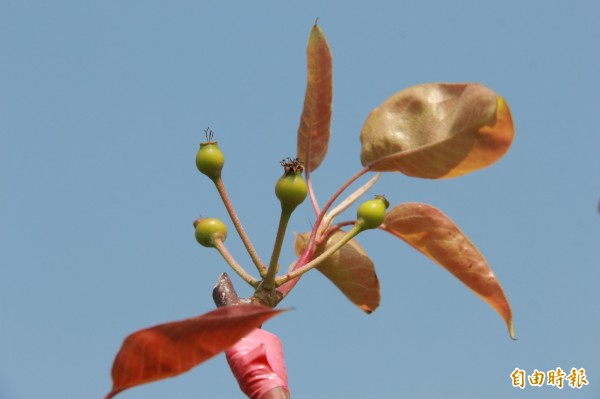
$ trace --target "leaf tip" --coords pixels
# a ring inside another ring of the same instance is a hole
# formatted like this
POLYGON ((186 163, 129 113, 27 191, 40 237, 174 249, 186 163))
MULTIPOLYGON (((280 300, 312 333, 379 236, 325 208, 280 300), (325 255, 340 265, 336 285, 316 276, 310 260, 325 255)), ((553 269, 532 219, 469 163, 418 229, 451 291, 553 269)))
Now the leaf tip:
POLYGON ((121 389, 117 390, 113 388, 105 397, 104 399, 111 399, 117 394, 122 391, 121 389))
POLYGON ((369 315, 373 313, 379 306, 379 299, 374 303, 366 303, 358 306, 365 314, 369 315))
POLYGON ((509 334, 511 339, 514 341, 518 340, 517 339, 514 332, 514 327, 512 321, 511 321, 508 326, 509 330, 509 334))

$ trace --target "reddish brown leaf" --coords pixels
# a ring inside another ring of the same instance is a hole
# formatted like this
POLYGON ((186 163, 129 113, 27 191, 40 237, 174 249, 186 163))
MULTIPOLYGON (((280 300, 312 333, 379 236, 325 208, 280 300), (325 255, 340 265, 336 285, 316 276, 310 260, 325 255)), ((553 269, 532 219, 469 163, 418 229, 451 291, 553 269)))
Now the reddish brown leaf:
POLYGON ((361 161, 364 166, 371 165, 371 171, 396 171, 410 176, 435 179, 457 177, 491 165, 505 154, 512 142, 514 131, 512 119, 509 108, 504 99, 483 85, 477 84, 458 84, 436 83, 415 86, 402 91, 387 99, 381 106, 370 113, 361 132, 361 161))
POLYGON ((264 306, 245 304, 243 305, 222 307, 197 317, 163 324, 135 332, 126 338, 114 361, 112 370, 113 388, 105 399, 109 399, 124 390, 138 385, 178 375, 187 371, 230 347, 268 319, 282 312, 264 306))
MULTIPOLYGON (((356 240, 351 240, 319 265, 317 269, 324 275, 353 303, 367 313, 372 313, 380 304, 380 287, 373 263, 356 240)), ((315 252, 315 258, 339 241, 347 234, 342 231, 337 231, 315 252)), ((295 252, 299 256, 308 242, 310 232, 297 236, 294 244, 295 252)))
POLYGON ((300 120, 297 139, 297 156, 309 171, 313 171, 320 165, 326 154, 330 135, 330 130, 332 95, 332 55, 326 39, 321 29, 315 24, 311 31, 307 47, 307 85, 305 95, 303 111, 300 120))
POLYGON ((466 285, 497 311, 504 320, 509 330, 510 336, 514 339, 511 308, 499 282, 485 259, 475 246, 457 226, 447 216, 437 209, 429 205, 420 203, 404 203, 393 208, 388 214, 384 223, 384 229, 403 240, 433 260, 451 273, 466 285))

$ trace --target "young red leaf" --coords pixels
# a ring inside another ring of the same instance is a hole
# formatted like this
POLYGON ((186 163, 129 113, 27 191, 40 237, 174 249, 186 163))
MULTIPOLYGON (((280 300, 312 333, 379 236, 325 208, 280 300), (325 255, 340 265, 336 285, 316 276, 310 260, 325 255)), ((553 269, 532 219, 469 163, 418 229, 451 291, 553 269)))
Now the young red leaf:
POLYGON ((251 399, 286 399, 290 397, 287 379, 287 373, 283 356, 283 348, 281 342, 277 336, 261 329, 256 329, 235 344, 225 352, 230 367, 240 386, 241 390, 251 399))
MULTIPOLYGON (((324 275, 353 303, 367 313, 373 312, 380 305, 380 290, 379 281, 372 261, 359 244, 355 240, 351 240, 319 265, 317 269, 324 275)), ((329 237, 326 243, 316 250, 314 259, 343 238, 346 233, 342 231, 337 231, 329 237)), ((307 245, 310 233, 296 235, 294 246, 296 254, 299 256, 307 245)))
POLYGON ((307 47, 307 85, 305 95, 303 111, 300 120, 297 139, 297 156, 309 171, 315 170, 322 162, 327 152, 330 133, 332 94, 332 55, 326 39, 321 29, 315 24, 311 31, 307 47))
POLYGON ((429 205, 420 203, 404 203, 393 208, 386 217, 383 228, 387 231, 403 240, 450 272, 497 311, 504 320, 509 330, 510 336, 514 339, 511 308, 502 288, 485 259, 475 246, 457 226, 447 216, 437 209, 429 205))
POLYGON ((372 171, 396 171, 410 176, 435 179, 457 177, 491 165, 505 154, 513 141, 514 129, 511 114, 507 103, 493 91, 480 84, 458 84, 436 83, 415 86, 395 94, 370 113, 361 132, 361 161, 364 166, 371 165, 372 171))
POLYGON ((222 307, 197 317, 163 324, 135 332, 126 338, 114 361, 112 370, 113 388, 105 399, 110 399, 123 390, 142 384, 178 375, 187 371, 230 347, 264 322, 283 311, 259 305, 244 304, 242 305, 222 307))

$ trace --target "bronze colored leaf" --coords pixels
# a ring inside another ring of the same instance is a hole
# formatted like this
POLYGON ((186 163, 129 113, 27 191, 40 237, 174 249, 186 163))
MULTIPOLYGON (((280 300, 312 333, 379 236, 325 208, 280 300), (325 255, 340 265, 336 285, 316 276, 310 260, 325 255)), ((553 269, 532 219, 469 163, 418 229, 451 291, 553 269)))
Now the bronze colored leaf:
POLYGON ((315 24, 311 31, 307 47, 307 85, 305 95, 303 111, 300 120, 297 139, 297 156, 309 171, 315 170, 322 162, 327 152, 330 134, 331 109, 332 101, 332 55, 326 39, 321 29, 315 24))
POLYGON ((421 203, 404 203, 393 208, 386 217, 383 228, 387 231, 403 240, 450 272, 497 311, 504 320, 509 330, 510 336, 514 339, 511 308, 499 282, 485 259, 476 247, 456 225, 447 216, 437 209, 429 205, 421 203))
POLYGON ((491 165, 505 154, 513 141, 514 129, 510 110, 504 99, 482 84, 462 84, 434 83, 415 86, 395 94, 370 113, 361 132, 361 161, 364 166, 371 165, 372 171, 396 171, 410 176, 435 179, 457 177, 491 165))
POLYGON ((114 361, 112 370, 113 388, 105 399, 110 399, 123 390, 142 384, 179 375, 227 349, 267 320, 283 311, 257 305, 244 304, 242 305, 222 307, 197 317, 159 325, 133 333, 126 338, 114 361))
MULTIPOLYGON (((380 294, 379 281, 375 271, 374 264, 356 240, 352 239, 345 245, 316 267, 324 275, 353 303, 367 313, 372 313, 380 304, 380 294)), ((323 246, 316 251, 315 258, 343 238, 346 233, 342 231, 336 231, 323 246)), ((308 241, 310 233, 296 235, 294 246, 297 256, 301 254, 308 241)))

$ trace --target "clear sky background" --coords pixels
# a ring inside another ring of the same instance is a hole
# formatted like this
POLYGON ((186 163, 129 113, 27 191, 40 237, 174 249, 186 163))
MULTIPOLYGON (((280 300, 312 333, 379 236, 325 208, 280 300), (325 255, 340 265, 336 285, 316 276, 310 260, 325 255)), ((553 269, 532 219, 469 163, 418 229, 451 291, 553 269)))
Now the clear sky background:
MULTIPOLYGON (((305 45, 316 16, 329 41, 334 56, 334 95, 331 145, 327 159, 312 177, 321 203, 360 167, 358 135, 368 112, 400 89, 424 82, 480 81, 506 98, 512 110, 517 134, 509 154, 489 168, 458 179, 435 181, 412 179, 399 174, 385 175, 372 193, 385 193, 392 203, 420 201, 435 205, 449 215, 484 253, 503 286, 513 308, 517 341, 511 341, 500 316, 448 273, 394 237, 378 231, 358 238, 376 265, 382 289, 382 306, 370 316, 362 313, 317 272, 308 274, 281 305, 296 308, 264 325, 283 339, 293 398, 600 398, 600 215, 596 209, 600 197, 599 72, 600 3, 593 1, 462 1, 252 2, 206 1, 36 1, 0 0, 0 399, 102 398, 109 390, 111 363, 125 336, 140 328, 201 314, 214 308, 210 292, 220 273, 228 269, 216 252, 201 247, 194 241, 192 221, 201 214, 228 219, 208 179, 196 172, 194 158, 205 128, 210 125, 227 157, 224 177, 238 213, 262 257, 269 257, 280 208, 272 189, 281 172, 279 160, 295 154, 296 133, 306 84, 305 45), (513 388, 509 375, 515 368, 544 370, 585 368, 589 385, 582 388, 513 388)), ((221 355, 182 376, 124 391, 121 399, 180 398, 243 398, 221 355)), ((291 231, 307 231, 315 220, 307 203, 292 217, 291 231)), ((251 266, 235 233, 227 242, 239 262, 251 266)), ((294 260, 291 235, 284 244, 283 265, 294 260)), ((233 280, 242 296, 252 293, 237 277, 233 280)))

